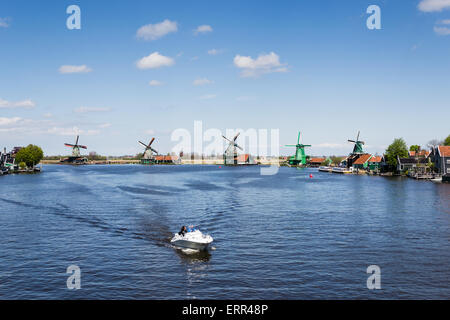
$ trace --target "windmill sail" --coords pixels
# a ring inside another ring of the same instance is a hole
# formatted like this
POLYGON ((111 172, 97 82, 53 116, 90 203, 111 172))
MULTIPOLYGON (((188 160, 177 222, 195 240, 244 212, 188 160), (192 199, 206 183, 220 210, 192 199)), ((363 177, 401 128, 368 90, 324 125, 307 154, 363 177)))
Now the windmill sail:
POLYGON ((363 148, 362 146, 366 144, 364 143, 366 142, 359 140, 360 132, 359 130, 356 139, 357 140, 354 140, 348 139, 348 142, 354 143, 354 146, 353 150, 351 154, 362 154, 364 153, 363 148))
POLYGON ((65 146, 73 148, 72 149, 72 157, 79 157, 81 156, 80 152, 80 148, 83 149, 87 149, 87 146, 82 145, 78 145, 79 137, 79 135, 77 135, 75 144, 71 144, 67 143, 64 144, 65 146))
POLYGON ((151 147, 152 143, 154 142, 155 138, 153 137, 148 144, 143 143, 142 141, 138 141, 139 143, 145 147, 143 158, 145 160, 150 160, 154 159, 153 153, 159 154, 158 153, 158 151, 151 147))
POLYGON ((239 132, 233 137, 232 141, 224 136, 221 136, 230 143, 228 145, 223 156, 224 158, 224 164, 227 165, 236 165, 238 156, 237 152, 237 148, 243 151, 243 148, 239 146, 236 142, 237 139, 240 134, 240 132, 239 132))

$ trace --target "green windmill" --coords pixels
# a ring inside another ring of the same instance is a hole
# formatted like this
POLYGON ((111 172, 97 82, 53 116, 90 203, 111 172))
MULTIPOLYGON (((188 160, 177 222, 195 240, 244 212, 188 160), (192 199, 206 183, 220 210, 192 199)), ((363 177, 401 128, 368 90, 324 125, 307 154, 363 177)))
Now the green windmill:
POLYGON ((288 159, 288 163, 291 165, 306 165, 306 158, 305 147, 311 147, 311 145, 300 144, 300 140, 301 132, 299 132, 298 136, 298 140, 296 145, 285 145, 288 147, 296 147, 296 152, 294 156, 292 156, 288 159))
POLYGON ((356 140, 348 140, 348 142, 354 143, 354 147, 352 153, 350 154, 355 155, 360 154, 364 154, 363 147, 362 147, 365 143, 364 141, 360 141, 359 139, 360 131, 358 131, 358 134, 356 140))

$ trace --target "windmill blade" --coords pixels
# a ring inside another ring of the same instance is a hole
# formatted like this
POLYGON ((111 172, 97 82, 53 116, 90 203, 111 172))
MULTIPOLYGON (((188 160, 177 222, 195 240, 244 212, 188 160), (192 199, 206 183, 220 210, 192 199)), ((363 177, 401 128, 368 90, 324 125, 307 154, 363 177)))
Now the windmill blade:
POLYGON ((242 151, 243 151, 245 150, 238 145, 236 144, 233 145, 238 148, 242 151))
POLYGON ((356 141, 359 141, 360 131, 358 131, 358 133, 356 141))
POLYGON ((224 136, 222 135, 223 138, 231 143, 235 143, 224 136))
POLYGON ((138 141, 138 142, 147 148, 149 148, 149 146, 148 146, 142 142, 140 141, 138 141))
POLYGON ((78 145, 79 137, 79 135, 77 135, 76 141, 75 145, 78 145))
POLYGON ((284 145, 287 147, 296 147, 298 145, 284 145))
POLYGON ((149 148, 150 150, 155 153, 158 154, 158 151, 150 147, 149 148))
POLYGON ((64 145, 68 147, 74 147, 75 145, 70 144, 66 143, 64 145))
POLYGON ((155 139, 154 136, 148 145, 149 146, 151 146, 155 139))
POLYGON ((82 145, 76 145, 80 148, 87 149, 87 147, 82 145))
POLYGON ((298 140, 297 144, 301 143, 300 142, 300 139, 301 133, 299 130, 298 136, 298 140))
POLYGON ((241 134, 240 133, 239 131, 233 139, 233 141, 236 141, 237 137, 241 134))
POLYGON ((356 141, 352 140, 348 140, 348 142, 356 143, 356 141))

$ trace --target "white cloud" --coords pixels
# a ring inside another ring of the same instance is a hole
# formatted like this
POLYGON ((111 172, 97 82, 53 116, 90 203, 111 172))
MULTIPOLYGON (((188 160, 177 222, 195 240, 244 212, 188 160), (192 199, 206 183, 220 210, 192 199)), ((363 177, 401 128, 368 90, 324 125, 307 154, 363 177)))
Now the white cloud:
POLYGON ((23 128, 20 128, 14 127, 12 128, 0 128, 0 132, 6 133, 13 132, 18 132, 22 131, 22 132, 24 131, 23 128))
POLYGON ((10 20, 12 19, 8 18, 0 18, 0 27, 2 27, 6 28, 10 26, 10 20))
POLYGON ((100 124, 98 127, 103 129, 106 128, 110 127, 111 125, 111 123, 102 123, 104 124, 100 124))
POLYGON ((443 26, 436 26, 433 28, 435 33, 436 33, 439 35, 450 35, 450 28, 446 26, 449 25, 450 25, 450 19, 445 19, 437 22, 437 24, 441 25, 445 25, 443 26))
POLYGON ((23 119, 19 117, 5 118, 0 117, 0 132, 11 133, 9 132, 17 133, 35 135, 48 134, 52 134, 66 136, 73 136, 78 134, 87 135, 96 135, 101 132, 98 128, 106 128, 111 125, 107 123, 98 125, 91 129, 80 129, 77 127, 55 122, 48 119, 44 120, 23 119))
POLYGON ((49 120, 40 120, 24 119, 19 117, 5 118, 0 118, 0 132, 9 132, 29 134, 40 134, 44 132, 43 128, 47 129, 49 125, 49 120))
POLYGON ((136 37, 141 39, 148 40, 155 40, 160 38, 171 32, 175 32, 178 30, 177 23, 173 21, 167 19, 162 22, 155 24, 151 24, 145 25, 138 29, 137 32, 136 37))
POLYGON ((49 118, 53 117, 53 114, 52 113, 46 113, 43 115, 45 118, 49 118))
POLYGON ((87 130, 82 130, 75 126, 71 127, 54 127, 47 129, 47 133, 65 136, 86 135, 95 135, 101 132, 98 130, 91 130, 93 129, 87 130))
POLYGON ((92 71, 93 70, 85 65, 78 65, 80 66, 74 65, 63 65, 59 68, 59 72, 62 74, 81 73, 88 73, 92 71))
POLYGON ((110 108, 102 107, 87 107, 84 106, 74 109, 74 112, 79 113, 97 112, 106 112, 110 111, 110 108))
POLYGON ((193 85, 195 86, 199 86, 209 84, 211 84, 215 82, 206 78, 199 78, 201 79, 197 79, 193 81, 193 85))
POLYGON ((164 83, 157 80, 151 80, 149 83, 150 86, 160 86, 164 84, 164 83))
POLYGON ((427 12, 439 12, 445 9, 449 9, 450 7, 450 0, 423 0, 418 4, 418 8, 420 11, 427 12))
POLYGON ((255 77, 264 74, 276 72, 287 72, 287 68, 285 64, 281 64, 279 60, 279 56, 273 52, 269 54, 263 54, 259 55, 257 59, 247 56, 235 55, 234 62, 235 66, 243 70, 241 73, 241 77, 255 77))
POLYGON ((199 26, 194 30, 194 34, 197 35, 202 33, 202 34, 206 33, 211 32, 213 31, 212 27, 209 25, 201 25, 199 26))
POLYGON ((155 53, 152 53, 148 56, 144 57, 137 62, 136 64, 139 69, 147 69, 158 68, 166 66, 171 66, 175 63, 173 59, 162 55, 157 52, 153 52, 155 53))
POLYGON ((450 35, 450 28, 446 27, 441 27, 435 26, 434 28, 434 32, 438 34, 439 35, 450 35))
POLYGON ((13 124, 17 124, 18 122, 22 121, 22 118, 18 117, 8 118, 4 117, 0 117, 0 126, 4 126, 13 124))
POLYGON ((214 49, 210 49, 212 50, 208 50, 207 53, 210 55, 216 55, 221 53, 222 51, 223 50, 214 49))
POLYGON ((151 135, 155 134, 155 130, 151 129, 147 130, 146 129, 145 134, 151 135))
POLYGON ((15 102, 11 102, 0 98, 0 108, 33 108, 35 107, 35 103, 32 100, 28 99, 20 101, 15 102))
POLYGON ((200 96, 199 99, 202 100, 207 100, 216 98, 216 95, 214 94, 205 94, 207 95, 200 96))
POLYGON ((17 107, 32 108, 35 106, 35 103, 32 101, 28 99, 27 100, 19 101, 15 103, 16 108, 17 107))

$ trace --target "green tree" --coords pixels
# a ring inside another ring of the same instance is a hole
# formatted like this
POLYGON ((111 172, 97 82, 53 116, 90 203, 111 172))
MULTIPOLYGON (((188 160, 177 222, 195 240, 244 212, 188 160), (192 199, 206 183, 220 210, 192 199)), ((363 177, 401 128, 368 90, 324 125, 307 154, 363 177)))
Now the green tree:
POLYGON ((143 158, 144 153, 139 153, 137 154, 136 154, 134 159, 141 160, 139 159, 143 158))
POLYGON ((444 145, 446 146, 450 146, 450 135, 448 135, 446 139, 444 141, 444 145))
POLYGON ((397 157, 408 157, 408 150, 407 146, 405 142, 402 138, 398 138, 393 141, 393 142, 386 150, 386 155, 388 164, 389 164, 396 167, 398 163, 397 162, 397 157))
POLYGON ((337 165, 335 166, 339 165, 344 158, 342 157, 334 156, 329 157, 331 158, 331 160, 332 164, 337 165))
POLYGON ((419 145, 411 145, 409 149, 409 151, 412 151, 419 152, 421 148, 419 145))
POLYGON ((33 165, 37 165, 43 158, 43 152, 41 148, 37 146, 31 144, 26 147, 22 148, 16 155, 15 160, 16 158, 16 163, 24 162, 28 167, 32 167, 33 165))

